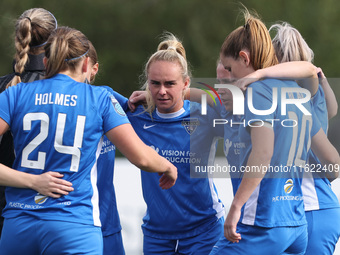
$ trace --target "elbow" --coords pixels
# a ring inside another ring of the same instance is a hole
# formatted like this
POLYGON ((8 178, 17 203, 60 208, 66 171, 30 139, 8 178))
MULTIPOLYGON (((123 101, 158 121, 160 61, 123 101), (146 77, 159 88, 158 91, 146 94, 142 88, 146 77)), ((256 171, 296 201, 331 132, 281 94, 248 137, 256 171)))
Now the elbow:
POLYGON ((329 160, 328 169, 326 176, 330 182, 338 178, 339 177, 340 165, 340 158, 338 154, 337 157, 335 157, 329 160))
POLYGON ((270 164, 273 154, 273 151, 269 149, 262 149, 264 150, 259 150, 253 151, 253 156, 259 160, 259 161, 264 163, 265 164, 270 164))
POLYGON ((130 162, 140 169, 144 170, 148 169, 150 164, 148 158, 146 157, 140 157, 130 162))
POLYGON ((326 178, 331 182, 338 178, 339 176, 339 172, 338 171, 336 172, 328 173, 326 174, 326 178))
POLYGON ((337 104, 333 106, 331 110, 330 108, 328 111, 328 118, 329 120, 336 116, 337 114, 338 109, 338 105, 337 104))
POLYGON ((313 78, 318 80, 318 71, 316 67, 312 63, 307 61, 303 61, 302 63, 303 63, 305 68, 306 68, 309 78, 313 78))

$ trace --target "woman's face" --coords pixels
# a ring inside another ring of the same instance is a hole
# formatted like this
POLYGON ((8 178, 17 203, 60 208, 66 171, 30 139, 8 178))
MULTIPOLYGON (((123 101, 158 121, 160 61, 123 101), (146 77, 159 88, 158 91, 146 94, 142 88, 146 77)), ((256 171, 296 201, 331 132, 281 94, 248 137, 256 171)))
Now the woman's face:
POLYGON ((230 72, 230 76, 231 80, 239 79, 255 71, 253 67, 251 66, 250 62, 249 53, 244 51, 241 51, 239 56, 236 60, 232 57, 228 57, 221 55, 220 58, 224 68, 230 72))
POLYGON ((190 80, 189 79, 183 80, 182 74, 182 70, 180 64, 176 62, 160 61, 155 61, 150 64, 148 71, 148 84, 151 95, 159 112, 162 113, 170 113, 175 112, 179 110, 183 107, 183 94, 185 89, 188 88, 190 80))
MULTIPOLYGON (((225 88, 218 88, 218 91, 217 91, 227 111, 232 112, 233 110, 233 99, 232 94, 230 90, 225 88)), ((230 84, 230 72, 224 68, 224 67, 221 62, 217 66, 216 72, 217 78, 220 84, 230 84)))

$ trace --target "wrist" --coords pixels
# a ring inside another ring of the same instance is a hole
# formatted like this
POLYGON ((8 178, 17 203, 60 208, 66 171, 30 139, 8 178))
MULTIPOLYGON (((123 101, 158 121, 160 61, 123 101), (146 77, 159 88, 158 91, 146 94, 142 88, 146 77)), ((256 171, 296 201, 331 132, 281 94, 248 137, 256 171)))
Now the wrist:
POLYGON ((259 69, 255 71, 255 77, 258 79, 256 80, 260 80, 266 78, 265 69, 259 69))
POLYGON ((27 187, 27 188, 35 190, 36 189, 34 189, 37 177, 37 175, 32 174, 28 174, 27 178, 25 178, 25 183, 27 187))
POLYGON ((240 200, 235 197, 233 200, 230 208, 234 210, 241 210, 242 206, 244 205, 244 203, 240 201, 240 200))

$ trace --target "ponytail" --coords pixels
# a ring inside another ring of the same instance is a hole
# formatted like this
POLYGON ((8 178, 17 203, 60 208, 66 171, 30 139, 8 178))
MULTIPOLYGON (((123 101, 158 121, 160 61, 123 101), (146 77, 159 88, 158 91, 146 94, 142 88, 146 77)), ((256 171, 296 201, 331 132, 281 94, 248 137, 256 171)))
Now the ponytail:
POLYGON ((7 87, 13 86, 21 82, 21 78, 20 75, 24 72, 24 68, 28 60, 28 53, 30 49, 29 45, 31 41, 31 20, 29 17, 25 17, 25 18, 18 20, 17 25, 15 40, 15 46, 16 50, 15 59, 15 65, 14 67, 15 75, 12 80, 12 81, 7 84, 7 87))
POLYGON ((15 70, 15 75, 11 81, 7 84, 6 88, 13 86, 21 82, 21 78, 20 75, 24 72, 26 63, 28 62, 28 53, 38 53, 44 50, 41 48, 46 42, 49 36, 53 30, 57 28, 57 21, 53 14, 46 10, 42 8, 34 8, 27 10, 20 16, 16 22, 15 31, 15 46, 16 52, 14 57, 15 61, 14 72, 15 70))
POLYGON ((62 71, 69 70, 74 71, 83 58, 88 56, 89 51, 90 47, 89 41, 85 35, 79 31, 75 29, 67 27, 60 27, 54 31, 49 38, 45 47, 45 55, 47 59, 46 70, 46 74, 45 78, 49 78, 53 76, 62 71))
POLYGON ((240 27, 236 29, 228 35, 222 45, 220 53, 226 57, 232 57, 236 60, 239 56, 239 52, 245 49, 249 50, 250 56, 250 62, 253 68, 256 70, 268 67, 274 65, 278 64, 278 62, 273 45, 272 44, 269 32, 263 22, 258 18, 250 14, 246 8, 244 12, 245 25, 240 27))

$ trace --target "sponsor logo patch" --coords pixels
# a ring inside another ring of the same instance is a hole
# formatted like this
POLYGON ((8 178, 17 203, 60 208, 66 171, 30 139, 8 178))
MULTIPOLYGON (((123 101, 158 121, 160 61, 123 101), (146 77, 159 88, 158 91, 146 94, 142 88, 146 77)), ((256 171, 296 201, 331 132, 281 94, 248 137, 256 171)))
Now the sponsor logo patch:
POLYGON ((41 204, 45 203, 48 198, 48 197, 39 193, 34 197, 34 200, 36 204, 41 204))
POLYGON ((285 193, 290 194, 293 189, 294 186, 293 181, 292 179, 288 179, 285 183, 284 188, 285 193))

